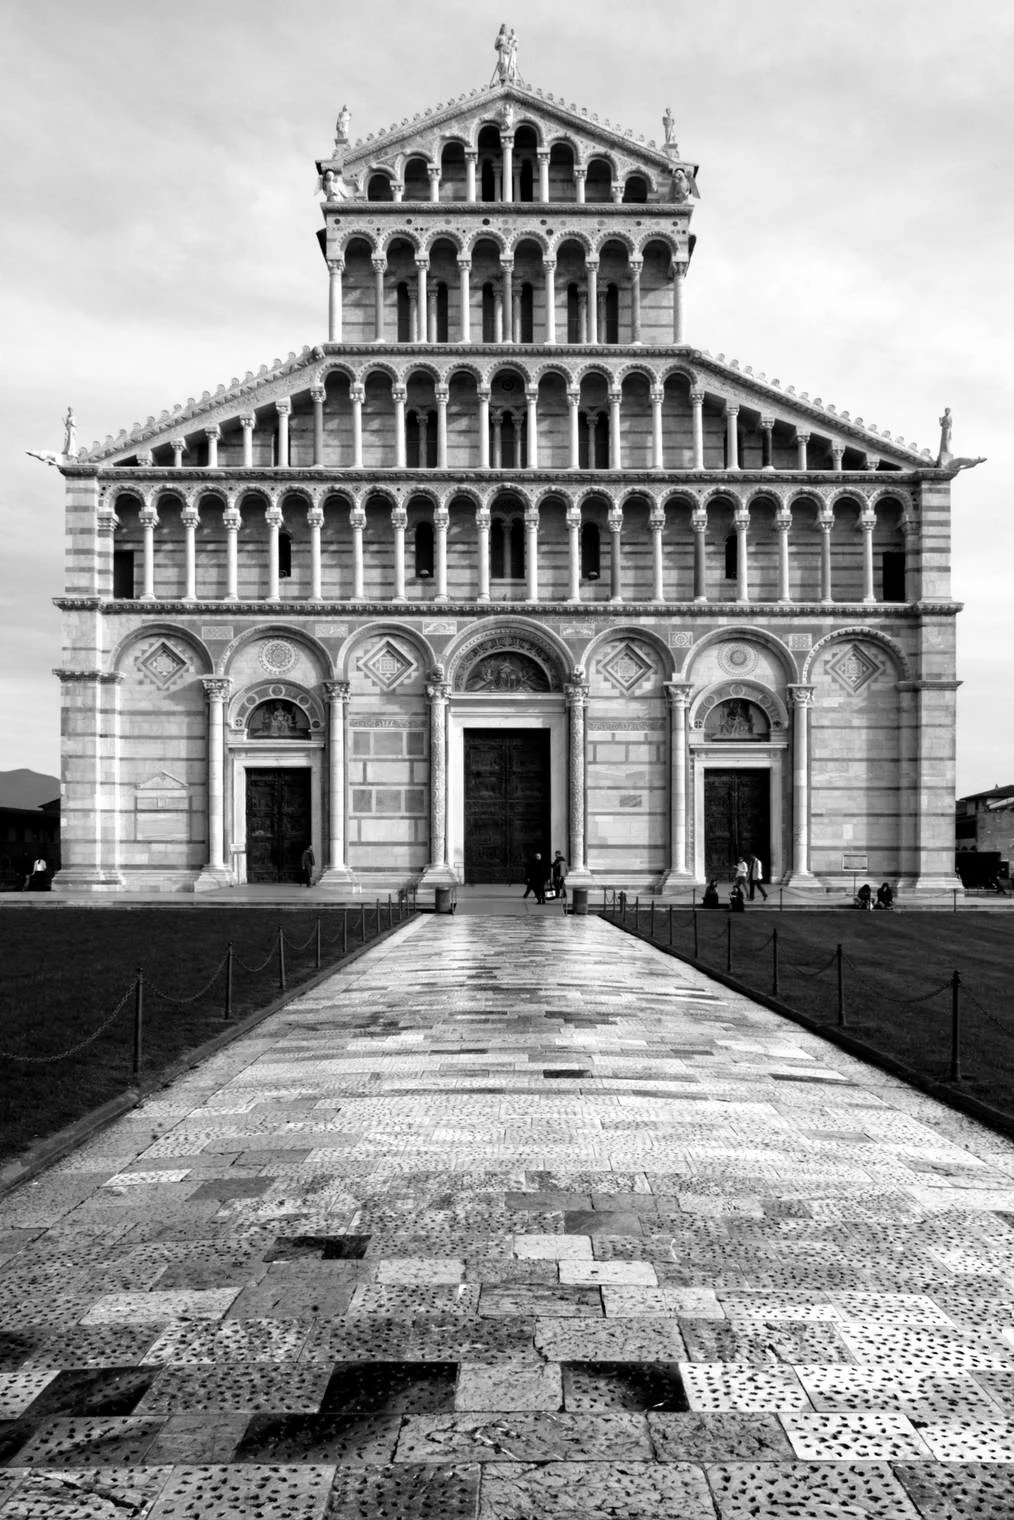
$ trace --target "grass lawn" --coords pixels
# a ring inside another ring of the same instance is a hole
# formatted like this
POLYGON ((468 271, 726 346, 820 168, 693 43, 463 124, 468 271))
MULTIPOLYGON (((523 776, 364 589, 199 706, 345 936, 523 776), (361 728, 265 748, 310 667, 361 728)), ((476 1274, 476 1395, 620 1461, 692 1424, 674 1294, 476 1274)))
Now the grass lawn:
MULTIPOLYGON (((752 913, 701 912, 697 913, 700 959, 722 971, 726 968, 728 924, 733 934, 732 975, 765 994, 772 994, 773 930, 778 932, 779 994, 781 1001, 829 1027, 838 1023, 837 972, 833 960, 838 942, 843 947, 846 1028, 863 1041, 932 1080, 947 1080, 951 1068, 952 972, 959 971, 961 1089, 1014 1118, 1014 918, 1005 913, 808 912, 752 913)), ((693 956, 693 915, 686 909, 673 910, 674 950, 693 956)), ((655 909, 655 940, 668 945, 668 910, 655 909)), ((639 928, 647 934, 650 916, 642 904, 639 928)))
MULTIPOLYGON (((324 968, 341 956, 343 910, 174 908, 16 909, 0 914, 0 1159, 6 1159, 100 1106, 133 1085, 134 979, 139 964, 145 973, 141 1078, 152 1075, 224 1029, 225 957, 228 941, 234 945, 233 1019, 268 1005, 279 994, 278 931, 284 929, 287 984, 290 989, 315 972, 315 925, 320 917, 324 968), (108 1021, 122 999, 120 1010, 99 1037, 66 1056, 108 1021)), ((347 911, 347 942, 350 952, 362 944, 360 909, 347 911)), ((367 904, 366 939, 376 935, 376 910, 367 904)))

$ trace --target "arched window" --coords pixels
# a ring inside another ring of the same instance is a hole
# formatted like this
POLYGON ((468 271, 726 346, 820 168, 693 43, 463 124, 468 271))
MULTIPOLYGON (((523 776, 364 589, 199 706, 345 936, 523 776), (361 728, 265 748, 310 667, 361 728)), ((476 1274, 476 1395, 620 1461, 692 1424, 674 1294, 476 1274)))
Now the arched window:
POLYGON ((484 157, 481 162, 480 189, 480 199, 484 202, 493 202, 496 198, 496 171, 492 160, 484 157))
POLYGON ((401 281, 396 288, 397 312, 397 342, 406 343, 413 341, 412 325, 411 298, 407 282, 401 281))
POLYGON ((510 525, 509 556, 509 574, 511 579, 523 579, 525 575, 525 543, 526 537, 524 520, 520 517, 514 517, 510 525))
POLYGON ((605 331, 601 336, 606 344, 619 344, 619 289, 615 282, 611 282, 606 286, 605 301, 605 331))
POLYGON ((595 416, 594 433, 594 456, 591 468, 610 469, 610 437, 609 416, 604 412, 600 412, 595 416))
POLYGON ((490 574, 493 579, 502 579, 506 575, 505 526, 502 518, 493 518, 490 529, 490 574))
POLYGON ((520 304, 520 342, 529 344, 534 341, 534 286, 529 282, 524 282, 521 287, 520 304))
POLYGON ((519 456, 519 440, 517 423, 513 413, 506 410, 503 415, 501 426, 501 468, 506 469, 517 469, 521 467, 519 456))
POLYGON ((520 182, 519 189, 519 199, 523 202, 532 202, 534 198, 534 164, 530 158, 526 158, 521 161, 519 178, 520 182))
POLYGON ((292 540, 290 535, 287 531, 283 530, 279 532, 278 545, 279 579, 292 578, 292 540))
POLYGON ((439 281, 436 287, 436 309, 437 331, 431 336, 437 343, 447 343, 449 339, 449 299, 448 286, 445 281, 439 281))
POLYGON ((601 575, 600 554, 600 532, 597 524, 590 522, 584 522, 581 527, 580 538, 580 568, 581 578, 590 581, 597 581, 601 575))
POLYGON ((250 714, 247 726, 248 738, 255 740, 287 740, 306 738, 310 732, 310 721, 308 715, 296 703, 281 699, 272 699, 256 706, 250 714))
POLYGON ((484 343, 492 343, 496 341, 496 293, 492 281, 485 281, 482 287, 482 335, 484 343))
POLYGON ((624 203, 646 203, 648 198, 648 187, 647 182, 642 176, 634 174, 628 178, 624 187, 623 199, 624 203))
POLYGON ((567 343, 576 344, 581 341, 580 318, 580 295, 579 288, 576 282, 570 282, 567 287, 567 343))
POLYGON ((734 532, 727 535, 725 542, 724 565, 724 576, 726 580, 736 581, 738 577, 738 534, 734 532))
POLYGON ((493 579, 523 580, 525 576, 525 525, 522 517, 517 516, 508 519, 493 517, 490 533, 490 572, 493 579))
POLYGON ((434 533, 432 524, 425 520, 417 523, 414 536, 414 571, 416 579, 432 579, 434 572, 434 533))
POLYGON ((390 179, 386 174, 376 173, 370 176, 367 187, 367 201, 393 201, 393 191, 390 179))

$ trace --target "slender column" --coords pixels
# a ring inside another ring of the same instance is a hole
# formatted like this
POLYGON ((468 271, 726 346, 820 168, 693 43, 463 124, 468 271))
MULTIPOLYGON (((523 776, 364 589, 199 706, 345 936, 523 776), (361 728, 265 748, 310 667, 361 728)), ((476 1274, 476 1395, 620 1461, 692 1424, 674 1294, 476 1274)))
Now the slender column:
POLYGON ((266 510, 265 517, 268 527, 268 578, 269 582, 267 597, 268 601, 277 601, 280 597, 279 552, 279 535, 283 520, 282 512, 276 500, 272 500, 266 510))
POLYGON ((440 199, 441 169, 439 165, 430 165, 427 170, 430 187, 430 199, 431 203, 438 203, 440 199))
POLYGON ((328 311, 328 342, 339 343, 343 342, 343 282, 344 260, 340 258, 327 260, 329 276, 328 311))
POLYGON ((689 393, 692 408, 694 464, 695 469, 700 470, 704 468, 703 408, 704 393, 698 390, 693 390, 689 393))
POLYGON ((392 390, 395 407, 395 469, 406 469, 406 429, 405 408, 407 392, 405 387, 401 385, 395 385, 392 390))
POLYGON ((778 602, 787 603, 791 601, 789 577, 789 536, 791 528, 791 511, 783 506, 776 514, 774 524, 778 537, 778 602))
POLYGON ((810 437, 810 433, 803 431, 797 431, 797 468, 801 471, 806 471, 808 467, 807 454, 807 448, 810 437))
POLYGON ((643 265, 643 258, 633 256, 630 260, 631 282, 631 342, 637 344, 641 343, 641 277, 643 265))
POLYGON ((610 419, 610 451, 609 466, 611 470, 622 470, 621 433, 621 410, 622 390, 618 387, 609 391, 610 419))
POLYGON ((760 420, 760 425, 762 432, 762 469, 767 470, 773 470, 773 438, 774 418, 762 416, 760 420))
POLYGON ((208 812, 209 858, 207 870, 220 873, 225 871, 224 848, 224 706, 229 694, 231 682, 228 678, 204 677, 202 681, 208 705, 208 812))
POLYGON ((578 342, 582 347, 588 343, 588 295, 586 289, 581 288, 578 293, 578 342))
POLYGON ((494 283, 493 293, 494 297, 493 305, 494 329, 493 341, 497 344, 503 344, 504 338, 503 279, 494 283))
POLYGON ((365 387, 363 383, 357 381, 352 384, 350 391, 352 405, 353 425, 353 468, 361 470, 363 466, 363 406, 365 399, 365 387))
POLYGON ((512 256, 501 256, 500 265, 502 272, 502 328, 501 341, 513 342, 513 275, 514 261, 512 256))
POLYGON ((658 603, 664 601, 663 568, 663 535, 665 524, 665 508, 657 504, 650 512, 649 524, 652 535, 653 579, 652 601, 658 603))
POLYGON ((527 467, 530 471, 539 469, 538 448, 538 419, 537 410, 538 390, 537 386, 526 387, 526 397, 527 411, 526 418, 527 440, 527 467))
POLYGON ((501 134, 502 158, 502 202, 513 202, 515 198, 513 180, 513 133, 501 134))
POLYGON ((114 504, 109 498, 108 488, 100 488, 98 495, 97 512, 95 525, 96 539, 95 573, 93 587, 95 593, 104 600, 113 598, 113 566, 114 536, 120 520, 116 517, 114 504))
POLYGON ((479 469, 489 470, 490 466, 490 389, 486 387, 480 387, 477 392, 479 405, 479 469))
POLYGON ((417 274, 417 341, 424 343, 429 342, 428 331, 428 296, 427 287, 429 260, 428 256, 420 256, 415 259, 417 274))
POLYGON ((384 276, 387 262, 385 256, 378 256, 371 259, 375 277, 375 341, 381 344, 384 340, 384 276))
POLYGON ((226 533, 227 565, 227 580, 226 601, 238 601, 238 536, 241 525, 241 515, 234 497, 230 496, 223 514, 223 523, 226 533))
POLYGON ((872 603, 876 600, 874 592, 873 553, 873 537, 875 526, 875 512, 872 506, 862 511, 859 521, 859 527, 862 534, 863 598, 863 603, 872 603))
POLYGON ((510 341, 514 343, 521 343, 521 291, 519 287, 513 287, 510 329, 510 341))
POLYGON ((738 424, 739 406, 727 403, 725 407, 727 470, 739 470, 738 440, 738 424))
POLYGON ((596 469, 596 432, 599 413, 588 412, 586 418, 588 469, 596 469))
POLYGON ((408 293, 409 301, 408 322, 409 342, 419 342, 419 326, 418 297, 416 289, 410 289, 408 293))
POLYGON ((353 586, 352 599, 358 601, 364 600, 364 549, 363 538, 366 519, 365 510, 360 504, 350 508, 350 525, 353 537, 353 586))
POLYGON ((204 435, 207 441, 207 469, 218 469, 218 445, 221 435, 221 429, 217 424, 204 429, 204 435))
POLYGON ((446 869, 446 807, 447 773, 446 719, 450 690, 450 686, 442 681, 426 686, 426 694, 430 704, 430 794, 431 870, 442 871, 446 869))
POLYGON ((243 444, 242 467, 247 469, 252 468, 253 460, 253 435, 256 423, 256 418, 253 414, 240 417, 240 422, 243 433, 243 444))
POLYGON ((465 149, 466 171, 466 200, 473 204, 476 200, 476 172, 478 153, 475 149, 465 149))
POLYGON ((539 200, 543 203, 548 203, 550 198, 549 187, 549 170, 550 154, 549 150, 537 150, 537 156, 539 171, 539 200))
POLYGON ((170 444, 173 454, 173 467, 178 469, 182 468, 183 460, 183 455, 187 450, 186 439, 181 437, 170 440, 170 444))
POLYGON ((275 404, 278 419, 277 442, 277 467, 282 468, 288 468, 290 461, 289 434, 289 417, 291 413, 291 400, 278 400, 275 404))
POLYGON ((579 506, 572 506, 567 509, 566 518, 568 532, 569 592, 567 602, 576 604, 581 602, 580 583, 580 575, 581 571, 580 554, 581 511, 579 506))
POLYGON ((435 393, 437 404, 437 469, 446 469, 448 462, 448 449, 447 414, 449 395, 449 387, 445 384, 438 384, 435 389, 435 393))
POLYGON ((196 531, 199 521, 198 506, 189 498, 185 503, 181 515, 185 536, 185 580, 184 601, 196 601, 196 531))
POLYGON ((844 450, 844 446, 837 442, 832 442, 831 447, 833 469, 835 473, 841 473, 844 450))
POLYGON ((919 516, 913 509, 903 513, 898 526, 903 533, 905 558, 905 602, 913 602, 919 600, 921 593, 921 540, 919 516))
POLYGON ((597 258, 586 259, 587 283, 588 343, 592 345, 598 344, 598 304, 597 281, 599 262, 597 258))
POLYGON ((831 536, 834 520, 833 507, 825 507, 818 513, 818 525, 821 535, 820 576, 820 599, 822 603, 831 603, 833 599, 832 588, 831 536))
POLYGON ((570 874, 586 871, 585 814, 586 760, 585 748, 586 736, 586 716, 588 701, 588 686, 579 668, 573 674, 578 678, 565 685, 565 698, 569 716, 569 835, 570 874))
POLYGON ((329 752, 328 756, 329 792, 328 870, 347 873, 345 822, 346 807, 345 796, 345 735, 346 717, 350 696, 350 683, 346 681, 329 680, 322 683, 329 703, 329 752))
POLYGON ((556 318, 556 290, 555 279, 557 264, 556 259, 544 259, 543 264, 545 288, 545 340, 548 345, 555 345, 557 341, 556 318))
POLYGON ((449 520, 449 511, 447 505, 438 505, 434 510, 433 516, 436 584, 435 601, 444 602, 448 601, 447 580, 447 544, 449 520))
POLYGON ((745 505, 740 505, 735 512, 733 520, 737 538, 737 601, 746 603, 749 599, 748 550, 749 510, 745 505))
POLYGON ((324 407, 326 392, 324 386, 311 388, 311 397, 313 405, 313 467, 323 467, 324 461, 324 407))
POLYGON ((687 266, 683 263, 677 263, 674 267, 673 306, 673 338, 674 344, 681 345, 685 342, 685 312, 684 289, 687 266))
POLYGON ((405 586, 405 533, 407 521, 407 511, 403 505, 394 505, 391 510, 391 519, 394 543, 394 587, 392 601, 401 602, 406 601, 405 586))
POLYGON ((585 204, 585 193, 586 169, 576 167, 574 171, 574 175, 576 186, 576 204, 585 204))
POLYGON ((604 343, 606 339, 607 326, 606 313, 606 293, 600 286, 597 291, 597 329, 598 341, 604 343))
POLYGON ((706 602, 706 546, 707 512, 706 507, 702 506, 693 510, 691 514, 691 524, 694 537, 694 602, 706 602))
POLYGON ((578 388, 574 387, 567 390, 569 413, 569 423, 570 455, 569 468, 577 471, 580 467, 579 412, 580 393, 578 388))
POLYGON ((471 262, 470 258, 465 257, 457 259, 457 265, 459 272, 460 339, 461 343, 471 343, 470 305, 470 280, 471 262))
POLYGON ((502 432, 503 410, 496 407, 491 413, 493 434, 493 448, 492 469, 497 470, 502 469, 502 432))
POLYGON ((314 601, 322 600, 322 569, 321 534, 324 521, 323 507, 319 502, 315 502, 307 509, 307 520, 310 538, 311 562, 311 581, 310 598, 314 601))
POLYGON ((158 513, 152 498, 146 496, 139 517, 143 531, 143 590, 141 600, 149 601, 155 599, 154 586, 154 531, 159 522, 158 513))
POLYGON ((652 407, 652 468, 660 471, 664 469, 663 429, 663 413, 664 387, 660 385, 651 385, 650 390, 650 396, 652 407))
POLYGON ((680 682, 667 682, 666 689, 669 707, 670 729, 670 871, 673 875, 684 876, 688 875, 687 860, 687 716, 693 689, 692 684, 680 682))
POLYGON ((421 411, 417 413, 419 452, 418 459, 420 468, 426 468, 428 461, 428 419, 425 412, 421 411))
POLYGON ((814 698, 814 686, 788 685, 787 691, 793 710, 793 877, 810 877, 809 859, 809 714, 814 698))
POLYGON ((526 510, 524 517, 526 533, 526 599, 529 603, 538 601, 539 593, 538 570, 538 545, 539 513, 537 507, 531 507, 526 510))
POLYGON ((489 540, 491 516, 488 507, 478 506, 476 510, 477 545, 478 589, 477 601, 481 603, 490 602, 490 581, 489 540))
POLYGON ((622 509, 615 507, 609 511, 607 520, 610 534, 610 602, 622 602, 621 557, 622 509))

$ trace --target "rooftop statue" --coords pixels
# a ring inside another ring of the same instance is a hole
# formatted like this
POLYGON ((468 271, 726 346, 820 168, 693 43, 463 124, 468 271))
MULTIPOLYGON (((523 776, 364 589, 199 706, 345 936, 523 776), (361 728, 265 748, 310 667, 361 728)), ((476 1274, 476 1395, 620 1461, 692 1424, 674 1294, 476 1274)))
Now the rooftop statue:
POLYGON ((937 460, 937 467, 949 467, 956 473, 961 470, 973 468, 985 461, 985 456, 954 456, 951 451, 952 419, 950 407, 945 407, 944 413, 939 419, 941 430, 940 447, 937 460))
POLYGON ((945 411, 939 419, 941 430, 939 457, 941 461, 946 461, 951 454, 952 417, 950 407, 945 407, 945 411))
POLYGON ((336 146, 348 143, 351 118, 351 113, 347 105, 343 103, 336 122, 336 146))
POLYGON ((490 85, 516 82, 518 77, 517 63, 518 43, 517 35, 513 28, 508 30, 507 24, 503 22, 494 44, 497 55, 497 62, 490 85))
POLYGON ((664 147, 674 149, 677 157, 679 156, 678 146, 674 140, 674 136, 675 120, 671 111, 671 107, 667 106, 662 121, 665 136, 664 141, 664 147))
POLYGON ((72 407, 68 407, 64 420, 64 438, 62 451, 26 451, 29 457, 35 458, 48 465, 54 466, 71 461, 77 456, 77 429, 72 407))
POLYGON ((330 202, 352 199, 360 192, 361 188, 357 180, 350 184, 343 175, 329 169, 317 180, 317 191, 323 193, 326 200, 330 202))

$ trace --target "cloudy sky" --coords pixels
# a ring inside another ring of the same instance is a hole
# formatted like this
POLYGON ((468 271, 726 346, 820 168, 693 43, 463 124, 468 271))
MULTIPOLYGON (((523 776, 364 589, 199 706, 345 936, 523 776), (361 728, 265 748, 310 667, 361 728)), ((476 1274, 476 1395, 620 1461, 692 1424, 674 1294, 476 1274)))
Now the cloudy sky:
POLYGON ((0 531, 5 553, 0 679, 5 715, 0 765, 58 772, 59 595, 62 575, 62 483, 56 471, 25 458, 25 448, 59 448, 63 410, 74 404, 84 445, 326 336, 326 272, 313 234, 320 223, 313 162, 330 144, 339 105, 349 103, 355 138, 489 81, 496 28, 505 16, 520 34, 520 73, 531 83, 653 138, 670 103, 683 154, 700 163, 697 248, 688 283, 687 341, 739 360, 935 451, 943 406, 953 407, 955 453, 989 457, 954 488, 954 595, 966 604, 959 625, 958 793, 1014 781, 1014 706, 1009 691, 1014 506, 1001 476, 1014 409, 1010 373, 1014 221, 1014 11, 994 0, 858 0, 834 8, 824 0, 625 0, 518 0, 504 13, 476 0, 370 7, 341 0, 179 0, 170 8, 142 0, 4 0, 0 8, 0 531))

